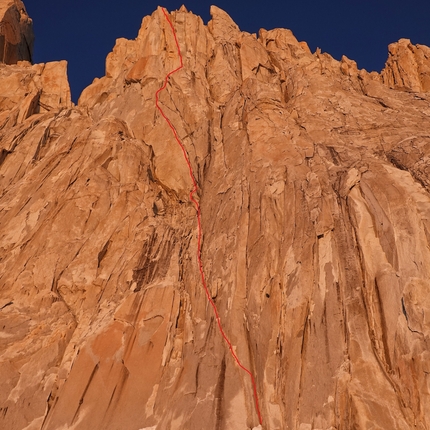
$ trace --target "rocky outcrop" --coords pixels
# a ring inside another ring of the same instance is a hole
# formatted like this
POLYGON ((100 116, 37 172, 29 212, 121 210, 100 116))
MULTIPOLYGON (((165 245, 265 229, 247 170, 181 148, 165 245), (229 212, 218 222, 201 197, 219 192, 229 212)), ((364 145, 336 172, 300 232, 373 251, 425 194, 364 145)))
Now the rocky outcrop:
MULTIPOLYGON (((44 113, 64 108, 69 108, 72 106, 70 89, 67 77, 67 62, 63 61, 32 65, 28 62, 23 61, 13 66, 0 66, 0 128, 4 133, 11 128, 23 123, 27 118, 35 114, 44 113)), ((1 140, 0 147, 6 150, 8 145, 5 140, 1 140)))
POLYGON ((161 9, 144 18, 136 40, 119 39, 106 61, 106 74, 83 91, 77 107, 70 104, 63 63, 45 67, 26 64, 1 69, 22 93, 2 97, 0 183, 0 427, 10 429, 255 429, 429 429, 430 241, 429 151, 430 97, 424 87, 401 91, 380 75, 357 70, 356 64, 345 57, 339 63, 327 54, 311 52, 286 29, 261 30, 258 37, 241 31, 225 12, 213 6, 208 25, 184 8, 170 14, 183 56, 184 68, 172 75, 159 100, 187 150, 196 178, 203 230, 202 258, 209 289, 236 354, 255 376, 263 423, 259 428, 250 379, 233 361, 201 286, 197 257, 197 226, 195 209, 187 197, 192 186, 183 156, 167 124, 155 107, 155 95, 167 74, 179 65, 174 37, 161 9), (45 70, 55 70, 54 79, 43 78, 45 70), (26 97, 37 91, 40 99, 26 97))
POLYGON ((426 92, 430 91, 430 48, 423 45, 414 45, 407 39, 402 39, 398 42, 389 45, 389 56, 386 65, 381 74, 382 81, 390 87, 394 89, 411 91, 416 92, 426 92))
POLYGON ((15 64, 19 61, 32 61, 32 57, 34 38, 32 28, 32 22, 27 13, 24 5, 21 0, 2 0, 0 3, 0 63, 11 64, 15 64))

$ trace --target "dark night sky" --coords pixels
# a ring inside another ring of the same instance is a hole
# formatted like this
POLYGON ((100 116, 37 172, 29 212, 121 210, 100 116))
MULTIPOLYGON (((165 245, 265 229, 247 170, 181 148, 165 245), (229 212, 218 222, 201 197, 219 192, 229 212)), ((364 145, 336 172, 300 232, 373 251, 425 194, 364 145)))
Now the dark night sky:
MULTIPOLYGON (((258 32, 259 28, 272 29, 277 27, 290 28, 297 38, 307 42, 313 52, 318 47, 339 60, 343 54, 356 61, 361 69, 381 71, 387 57, 387 45, 401 38, 411 39, 412 43, 430 45, 430 0, 424 0, 337 0, 276 0, 217 0, 215 4, 226 11, 243 31, 258 32)), ((170 10, 178 9, 184 1, 174 1, 166 0, 162 3, 150 0, 23 0, 33 21, 36 38, 34 54, 34 62, 44 62, 65 59, 69 62, 68 71, 73 101, 77 100, 83 88, 90 84, 94 78, 103 76, 106 55, 112 50, 116 38, 124 37, 132 40, 136 37, 142 18, 150 14, 160 5, 170 10)), ((205 0, 191 0, 184 3, 187 9, 201 16, 206 24, 209 19, 209 8, 212 3, 205 0)))

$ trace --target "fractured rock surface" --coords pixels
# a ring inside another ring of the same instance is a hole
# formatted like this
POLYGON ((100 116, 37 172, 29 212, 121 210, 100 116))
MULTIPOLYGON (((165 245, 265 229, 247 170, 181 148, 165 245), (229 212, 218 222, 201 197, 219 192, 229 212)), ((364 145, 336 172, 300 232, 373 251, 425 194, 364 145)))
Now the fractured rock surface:
POLYGON ((11 64, 15 64, 19 61, 31 61, 34 39, 32 28, 32 22, 27 13, 24 5, 21 0, 0 0, 0 63, 11 64))
POLYGON ((208 25, 184 8, 170 14, 184 58, 184 68, 172 76, 159 100, 187 150, 198 182, 204 238, 201 253, 208 284, 227 333, 240 359, 255 375, 263 421, 259 428, 249 377, 236 365, 220 334, 200 281, 197 260, 197 226, 194 207, 188 198, 191 182, 180 148, 155 106, 155 95, 167 73, 179 66, 174 38, 161 9, 144 18, 136 40, 119 39, 106 61, 106 75, 84 90, 76 107, 71 103, 64 62, 35 65, 26 62, 0 67, 0 428, 13 430, 100 429, 298 429, 430 429, 430 96, 427 75, 430 65, 428 49, 403 40, 390 46, 390 55, 383 73, 367 73, 346 57, 339 62, 298 42, 288 29, 261 30, 258 37, 241 31, 225 12, 213 6, 208 25))

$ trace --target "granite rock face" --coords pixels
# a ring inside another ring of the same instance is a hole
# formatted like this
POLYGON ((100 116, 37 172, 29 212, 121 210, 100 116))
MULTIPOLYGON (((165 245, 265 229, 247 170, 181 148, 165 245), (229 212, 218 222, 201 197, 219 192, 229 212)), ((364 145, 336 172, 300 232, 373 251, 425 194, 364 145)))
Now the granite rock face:
POLYGON ((390 88, 416 92, 426 92, 430 91, 430 48, 423 45, 412 45, 409 39, 401 39, 399 42, 389 45, 389 57, 385 67, 381 74, 382 79, 390 88))
POLYGON ((173 75, 159 100, 187 150, 197 180, 203 231, 202 260, 211 294, 236 353, 255 376, 263 421, 259 428, 249 377, 235 363, 221 336, 201 284, 197 261, 197 226, 195 210, 188 197, 191 184, 185 160, 167 124, 155 108, 155 95, 167 73, 180 65, 173 36, 161 8, 144 18, 136 40, 119 39, 106 61, 106 75, 84 90, 77 106, 71 104, 64 63, 33 65, 26 63, 0 68, 0 428, 13 430, 104 429, 272 429, 430 429, 430 96, 427 78, 430 61, 427 48, 402 41, 392 45, 386 67, 381 74, 358 70, 355 62, 344 57, 340 62, 321 52, 311 53, 305 42, 298 42, 288 29, 261 30, 258 36, 242 32, 224 11, 212 6, 208 25, 184 8, 170 14, 183 55, 184 68, 173 75))
POLYGON ((0 0, 0 63, 11 64, 15 64, 19 61, 31 61, 33 48, 34 37, 32 29, 32 22, 27 13, 24 5, 21 0, 0 0))

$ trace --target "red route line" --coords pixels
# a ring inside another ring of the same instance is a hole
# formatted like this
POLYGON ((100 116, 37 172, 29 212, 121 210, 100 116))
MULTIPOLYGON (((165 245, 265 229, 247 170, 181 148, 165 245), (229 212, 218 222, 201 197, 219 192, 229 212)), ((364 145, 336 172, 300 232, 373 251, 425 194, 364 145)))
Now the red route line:
POLYGON ((175 128, 172 123, 163 111, 159 105, 159 93, 165 89, 167 85, 169 77, 176 72, 183 68, 183 61, 177 36, 173 25, 164 7, 162 8, 164 15, 170 26, 175 40, 180 60, 180 66, 167 74, 165 78, 163 86, 156 91, 156 106, 159 111, 168 124, 172 131, 177 142, 182 150, 184 157, 189 169, 189 173, 193 186, 193 187, 189 194, 190 200, 194 203, 197 215, 198 229, 198 237, 197 254, 202 283, 208 300, 212 306, 221 334, 228 346, 232 355, 239 367, 245 371, 250 376, 253 388, 256 409, 260 424, 262 424, 262 418, 259 405, 256 382, 253 375, 240 361, 233 349, 233 347, 222 327, 221 321, 215 304, 211 297, 206 283, 201 256, 201 244, 202 236, 201 215, 200 206, 194 195, 197 191, 198 186, 194 176, 190 160, 185 148, 179 137, 175 128))

